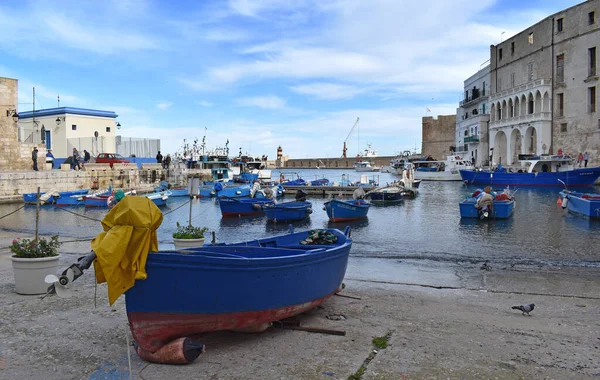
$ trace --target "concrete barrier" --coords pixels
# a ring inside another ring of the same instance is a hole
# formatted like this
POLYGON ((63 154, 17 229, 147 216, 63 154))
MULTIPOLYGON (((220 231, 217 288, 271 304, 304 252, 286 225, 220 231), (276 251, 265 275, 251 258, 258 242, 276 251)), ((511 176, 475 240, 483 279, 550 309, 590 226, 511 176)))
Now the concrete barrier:
POLYGON ((141 170, 158 170, 163 169, 162 164, 156 163, 143 163, 141 166, 141 170))
POLYGON ((138 168, 137 164, 135 163, 114 163, 113 165, 113 169, 118 170, 137 170, 138 168))

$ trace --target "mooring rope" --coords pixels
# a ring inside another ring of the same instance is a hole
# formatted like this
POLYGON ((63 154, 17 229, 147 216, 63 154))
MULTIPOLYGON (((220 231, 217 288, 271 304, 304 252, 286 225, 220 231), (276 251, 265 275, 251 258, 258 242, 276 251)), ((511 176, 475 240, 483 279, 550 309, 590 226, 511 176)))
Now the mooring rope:
POLYGON ((1 219, 2 219, 13 214, 22 209, 26 206, 24 205, 22 205, 22 206, 15 210, 1 217, 0 218, 1 219))

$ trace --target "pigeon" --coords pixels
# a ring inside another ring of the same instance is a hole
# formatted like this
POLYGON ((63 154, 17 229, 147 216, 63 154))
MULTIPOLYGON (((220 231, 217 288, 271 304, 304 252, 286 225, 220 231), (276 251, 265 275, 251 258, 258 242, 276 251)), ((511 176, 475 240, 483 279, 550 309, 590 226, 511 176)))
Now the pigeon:
POLYGON ((525 314, 530 315, 529 313, 534 310, 535 305, 533 304, 526 304, 518 306, 513 306, 512 309, 514 309, 522 311, 522 314, 525 315, 525 314))

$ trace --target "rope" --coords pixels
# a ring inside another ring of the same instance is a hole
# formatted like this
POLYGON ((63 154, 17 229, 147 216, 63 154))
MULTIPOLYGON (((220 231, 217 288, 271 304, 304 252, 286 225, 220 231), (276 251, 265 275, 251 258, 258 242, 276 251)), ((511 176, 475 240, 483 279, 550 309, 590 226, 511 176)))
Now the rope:
POLYGON ((65 208, 61 207, 55 205, 54 207, 59 210, 67 212, 83 218, 89 219, 94 221, 101 222, 102 220, 94 218, 93 218, 80 214, 70 211, 65 208))
POLYGON ((2 219, 13 214, 22 209, 26 206, 24 205, 22 206, 17 209, 13 211, 8 214, 4 215, 5 216, 0 217, 0 219, 2 219))
POLYGON ((165 216, 173 212, 186 205, 190 203, 189 199, 188 201, 184 203, 176 208, 165 213, 162 214, 165 215, 165 216))

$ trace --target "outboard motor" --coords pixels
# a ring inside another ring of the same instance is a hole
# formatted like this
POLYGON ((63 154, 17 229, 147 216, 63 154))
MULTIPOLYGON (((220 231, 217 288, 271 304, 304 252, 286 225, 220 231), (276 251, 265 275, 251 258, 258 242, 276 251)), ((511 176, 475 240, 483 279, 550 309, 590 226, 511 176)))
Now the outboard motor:
POLYGON ((298 201, 306 201, 307 193, 304 191, 300 189, 299 188, 296 192, 295 196, 295 200, 298 201))

